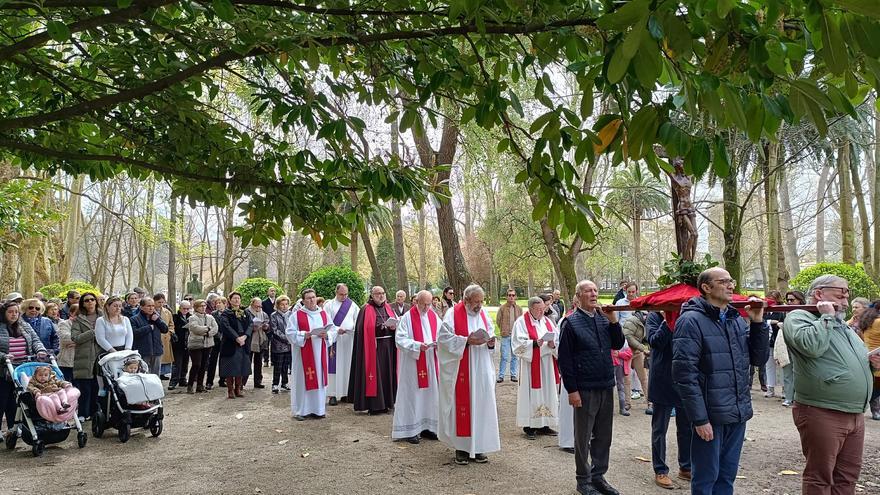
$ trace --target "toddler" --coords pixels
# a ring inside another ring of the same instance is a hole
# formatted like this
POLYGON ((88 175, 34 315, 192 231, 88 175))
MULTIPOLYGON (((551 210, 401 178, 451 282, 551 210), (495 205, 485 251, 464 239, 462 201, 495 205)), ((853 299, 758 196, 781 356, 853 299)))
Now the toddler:
POLYGON ((66 421, 72 418, 76 411, 76 404, 81 392, 68 382, 58 378, 50 366, 39 366, 35 371, 31 379, 28 383, 28 390, 35 398, 37 412, 45 419, 54 422, 66 421))
MULTIPOLYGON (((123 363, 123 372, 129 374, 139 374, 144 372, 140 365, 141 360, 133 356, 126 359, 123 363)), ((129 407, 136 409, 148 409, 152 405, 148 402, 137 403, 129 404, 129 407)))

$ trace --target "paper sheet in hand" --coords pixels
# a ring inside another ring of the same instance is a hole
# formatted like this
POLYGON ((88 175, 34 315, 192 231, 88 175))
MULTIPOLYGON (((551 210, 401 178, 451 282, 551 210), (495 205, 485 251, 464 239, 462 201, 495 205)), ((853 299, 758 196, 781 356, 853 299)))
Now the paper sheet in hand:
POLYGON ((541 340, 545 341, 546 342, 551 342, 555 340, 555 333, 551 332, 547 332, 542 336, 541 340))
POLYGON ((877 348, 873 350, 868 353, 868 356, 871 356, 880 355, 880 347, 877 348))
POLYGON ((481 328, 470 334, 470 335, 474 336, 477 338, 489 340, 490 336, 486 330, 481 328))
POLYGON ((387 328, 392 329, 396 329, 397 326, 399 322, 398 318, 392 317, 387 320, 386 320, 384 324, 387 328))
POLYGON ((332 322, 328 324, 322 327, 315 328, 310 331, 309 334, 311 336, 317 336, 322 332, 326 332, 330 330, 333 326, 332 322))

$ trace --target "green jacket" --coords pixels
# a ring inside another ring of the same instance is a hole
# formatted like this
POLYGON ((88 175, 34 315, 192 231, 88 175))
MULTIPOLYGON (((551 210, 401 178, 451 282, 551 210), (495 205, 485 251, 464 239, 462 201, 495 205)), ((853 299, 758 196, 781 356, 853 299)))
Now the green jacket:
POLYGON ((784 321, 783 334, 793 366, 794 378, 795 400, 800 403, 817 407, 849 413, 864 413, 871 394, 873 382, 865 346, 856 334, 845 323, 831 315, 818 315, 802 310, 797 310, 790 313, 784 321))
POLYGON ((85 315, 78 315, 72 324, 71 329, 71 338, 76 344, 74 353, 73 376, 76 379, 90 379, 95 377, 95 364, 100 348, 96 341, 94 329, 85 315))

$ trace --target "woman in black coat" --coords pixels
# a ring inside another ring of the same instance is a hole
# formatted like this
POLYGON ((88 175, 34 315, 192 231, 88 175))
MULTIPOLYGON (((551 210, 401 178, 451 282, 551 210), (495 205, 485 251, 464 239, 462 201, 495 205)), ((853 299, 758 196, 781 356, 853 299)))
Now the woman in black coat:
POLYGON ((242 390, 244 379, 250 375, 251 369, 250 340, 252 329, 252 323, 250 315, 241 306, 241 294, 233 291, 228 298, 230 306, 218 318, 219 332, 222 336, 219 357, 219 374, 221 379, 225 379, 229 400, 238 397, 243 397, 242 390))

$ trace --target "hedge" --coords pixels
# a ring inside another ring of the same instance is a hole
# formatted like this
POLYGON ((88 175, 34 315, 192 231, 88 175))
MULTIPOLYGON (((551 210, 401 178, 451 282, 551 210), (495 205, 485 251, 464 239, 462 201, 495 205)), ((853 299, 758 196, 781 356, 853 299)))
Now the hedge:
MULTIPOLYGON (((301 284, 298 293, 307 288, 312 288, 316 290, 317 295, 328 300, 335 297, 335 291, 337 283, 345 283, 349 289, 349 296, 353 301, 359 305, 363 305, 366 300, 366 293, 363 279, 355 272, 347 266, 325 266, 309 274, 301 284)), ((295 297, 291 296, 292 299, 299 299, 299 293, 295 297)))
POLYGON ((85 292, 92 292, 97 295, 101 295, 101 291, 94 286, 84 281, 73 281, 65 284, 59 283, 54 283, 43 286, 38 291, 47 299, 57 298, 62 300, 62 302, 66 302, 67 292, 71 290, 76 290, 81 294, 85 292))
POLYGON ((267 296, 267 290, 271 287, 276 287, 276 295, 282 295, 283 291, 278 283, 269 279, 260 277, 246 279, 237 287, 234 290, 242 295, 242 305, 246 306, 250 304, 250 300, 254 297, 258 297, 264 300, 267 296))

